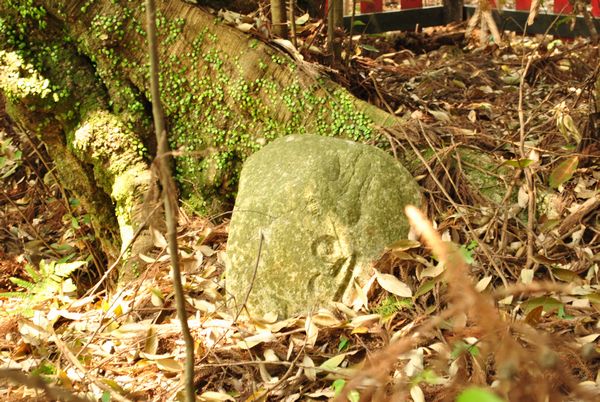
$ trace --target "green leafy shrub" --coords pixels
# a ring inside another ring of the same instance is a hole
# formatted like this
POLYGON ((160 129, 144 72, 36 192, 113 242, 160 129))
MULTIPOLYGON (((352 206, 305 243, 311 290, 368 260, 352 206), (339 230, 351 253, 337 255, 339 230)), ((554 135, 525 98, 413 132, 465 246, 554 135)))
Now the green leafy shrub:
POLYGON ((24 268, 32 281, 25 280, 21 278, 11 277, 10 281, 26 290, 22 292, 8 292, 0 293, 0 297, 15 298, 23 299, 25 303, 22 304, 17 311, 12 311, 12 313, 18 313, 28 316, 32 315, 32 308, 39 304, 52 299, 58 296, 72 294, 76 291, 76 287, 70 276, 77 269, 87 264, 87 262, 83 261, 66 262, 62 261, 48 261, 41 260, 39 270, 28 264, 24 268))

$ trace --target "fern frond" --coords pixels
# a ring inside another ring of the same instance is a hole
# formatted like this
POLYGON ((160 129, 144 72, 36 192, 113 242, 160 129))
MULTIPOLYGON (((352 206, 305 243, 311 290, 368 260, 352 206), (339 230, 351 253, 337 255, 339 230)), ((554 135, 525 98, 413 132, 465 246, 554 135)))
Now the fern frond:
POLYGON ((38 282, 42 279, 42 275, 32 266, 30 264, 26 264, 24 268, 27 273, 32 279, 34 283, 37 282, 38 282))
POLYGON ((24 292, 0 292, 0 297, 10 298, 14 298, 23 299, 23 300, 28 299, 32 297, 30 293, 24 292))
POLYGON ((10 277, 9 280, 13 283, 25 289, 30 290, 34 289, 35 288, 35 284, 25 280, 15 277, 10 277))
POLYGON ((52 299, 59 294, 64 294, 76 292, 76 286, 69 277, 74 271, 87 264, 87 261, 62 262, 41 260, 40 264, 39 271, 27 263, 25 267, 27 274, 32 278, 32 282, 19 278, 13 277, 9 278, 11 282, 25 289, 23 292, 10 292, 0 293, 0 297, 17 298, 26 302, 16 308, 11 314, 20 314, 28 316, 33 314, 32 304, 37 304, 52 299))
POLYGON ((71 275, 74 271, 88 263, 85 261, 75 261, 68 263, 56 263, 54 267, 54 274, 62 278, 65 278, 71 275))

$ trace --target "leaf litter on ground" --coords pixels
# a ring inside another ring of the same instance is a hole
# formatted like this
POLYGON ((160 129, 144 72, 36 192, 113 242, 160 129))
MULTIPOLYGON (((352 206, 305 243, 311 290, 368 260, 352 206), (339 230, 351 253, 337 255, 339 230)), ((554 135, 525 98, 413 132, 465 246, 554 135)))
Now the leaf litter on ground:
MULTIPOLYGON (((427 210, 445 240, 463 246, 474 288, 485 297, 493 298, 501 317, 514 321, 509 341, 535 351, 526 356, 537 360, 555 387, 533 386, 537 397, 564 400, 579 386, 581 400, 598 391, 600 356, 598 253, 599 156, 598 138, 582 146, 585 123, 590 111, 585 82, 593 73, 598 48, 579 38, 569 43, 558 39, 509 37, 509 46, 472 46, 460 41, 460 29, 425 32, 418 37, 424 44, 448 33, 459 39, 458 46, 436 45, 422 55, 406 44, 418 34, 362 37, 346 71, 329 72, 361 97, 409 121, 402 131, 387 131, 392 152, 401 156, 403 147, 422 149, 422 162, 407 162, 427 193, 427 210), (531 189, 525 181, 524 169, 530 169, 535 179, 536 212, 533 265, 527 267, 527 207, 531 189), (526 141, 520 145, 518 98, 523 75, 523 107, 526 117, 526 141), (540 156, 530 158, 519 154, 521 145, 540 156), (526 72, 524 58, 532 57, 531 67, 526 72)), ((227 226, 194 217, 181 225, 182 258, 190 327, 196 341, 196 383, 202 401, 334 399, 371 360, 373 353, 414 336, 422 324, 448 310, 446 266, 422 244, 413 240, 392 244, 375 264, 371 280, 356 287, 352 304, 333 303, 318 311, 281 321, 272 316, 256 321, 227 311, 223 277, 227 226)), ((33 315, 0 315, 0 367, 17 369, 40 375, 48 382, 96 400, 116 392, 129 400, 177 400, 180 389, 184 350, 174 306, 168 259, 164 259, 164 236, 157 232, 155 254, 142 257, 149 265, 140 278, 111 296, 101 292, 85 299, 59 292, 32 306, 33 315)), ((515 365, 497 366, 490 354, 485 330, 474 324, 466 312, 457 312, 437 322, 437 331, 423 338, 417 346, 395 357, 392 366, 347 395, 350 400, 374 395, 419 400, 534 400, 521 385, 540 376, 517 354, 506 359, 515 365)), ((1 202, 0 219, 10 230, 1 234, 0 265, 2 290, 15 291, 8 277, 29 279, 24 264, 69 257, 69 262, 88 260, 88 249, 81 243, 84 229, 63 218, 66 205, 39 200, 40 193, 60 198, 56 182, 49 187, 28 167, 18 167, 18 158, 3 177, 3 193, 15 203, 1 202), (22 217, 32 203, 44 205, 33 226, 22 217), (42 240, 69 246, 63 249, 44 245, 42 240)), ((39 391, 13 386, 2 391, 1 398, 28 400, 39 397, 39 391)), ((16 299, 1 298, 2 312, 21 302, 16 299)), ((241 16, 231 14, 232 24, 247 24, 241 16)), ((80 292, 87 282, 81 278, 76 282, 80 292)))

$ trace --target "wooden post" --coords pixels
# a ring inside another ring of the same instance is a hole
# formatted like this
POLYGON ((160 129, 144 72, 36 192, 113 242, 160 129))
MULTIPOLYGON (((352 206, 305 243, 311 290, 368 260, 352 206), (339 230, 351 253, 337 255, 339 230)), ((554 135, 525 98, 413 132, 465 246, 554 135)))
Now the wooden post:
POLYGON ((274 34, 282 38, 287 38, 288 30, 287 23, 286 0, 271 0, 270 4, 271 4, 272 30, 274 34))

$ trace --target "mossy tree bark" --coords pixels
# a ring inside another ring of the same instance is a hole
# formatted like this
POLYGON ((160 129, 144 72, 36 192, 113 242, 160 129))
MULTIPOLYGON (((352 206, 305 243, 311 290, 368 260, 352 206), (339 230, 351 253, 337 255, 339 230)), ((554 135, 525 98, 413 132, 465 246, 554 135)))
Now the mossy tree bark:
MULTIPOLYGON (((143 0, 34 0, 26 2, 0 0, 0 88, 10 103, 9 114, 24 126, 37 133, 46 144, 65 186, 76 194, 95 218, 94 227, 106 253, 112 258, 118 254, 119 242, 125 243, 132 238, 134 230, 145 223, 144 211, 153 208, 144 203, 145 193, 154 186, 149 164, 155 151, 150 116, 148 63, 143 0)), ((274 138, 293 133, 314 133, 374 142, 378 140, 376 125, 399 123, 394 117, 353 97, 345 90, 279 51, 221 22, 201 9, 177 0, 160 2, 158 11, 161 69, 160 81, 172 149, 177 152, 176 175, 186 206, 203 214, 221 210, 232 201, 241 164, 246 157, 274 138)), ((133 256, 149 247, 149 234, 145 231, 134 245, 133 256)))

